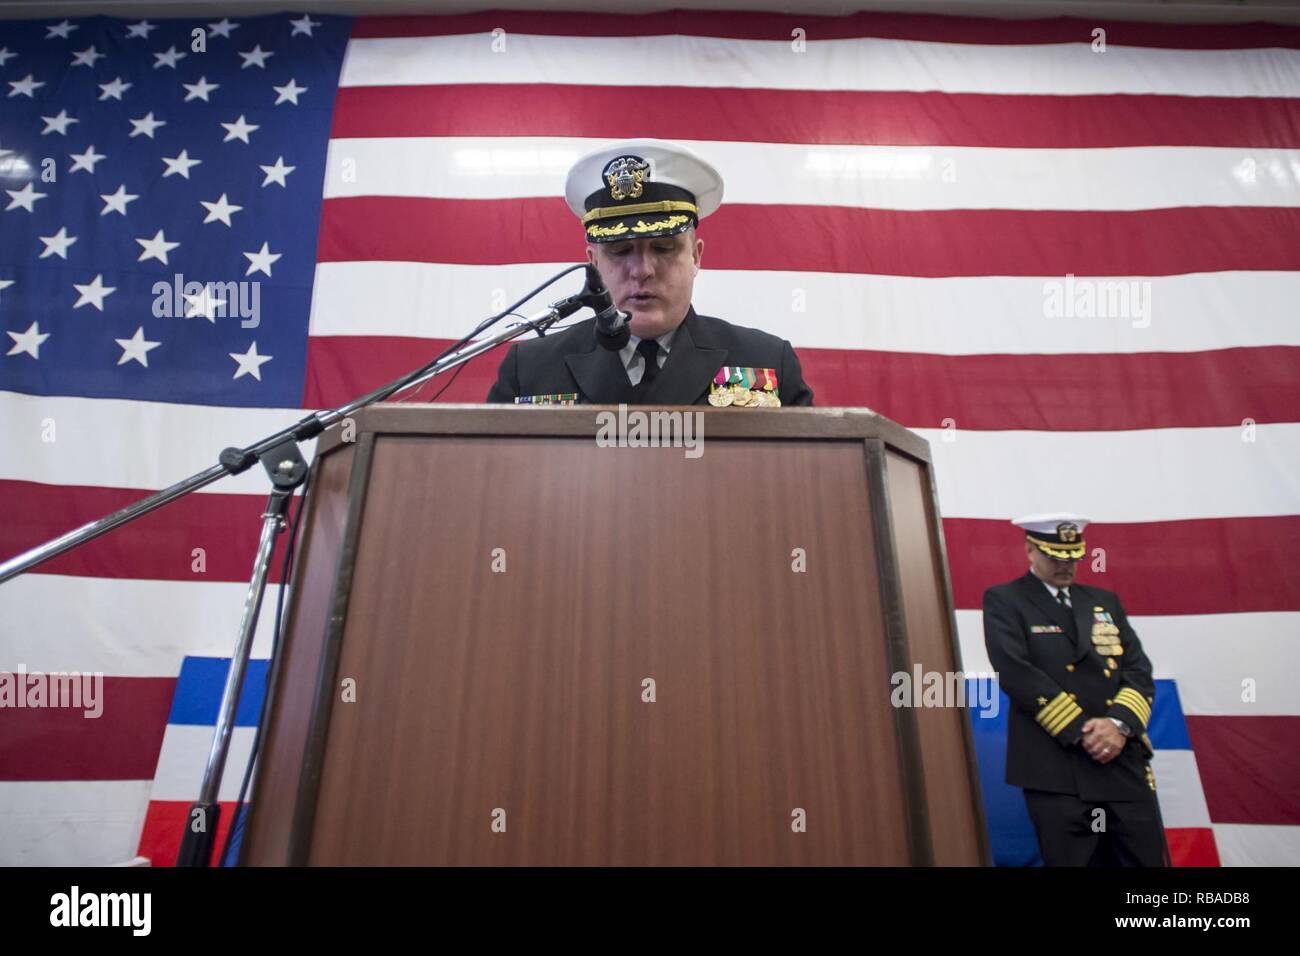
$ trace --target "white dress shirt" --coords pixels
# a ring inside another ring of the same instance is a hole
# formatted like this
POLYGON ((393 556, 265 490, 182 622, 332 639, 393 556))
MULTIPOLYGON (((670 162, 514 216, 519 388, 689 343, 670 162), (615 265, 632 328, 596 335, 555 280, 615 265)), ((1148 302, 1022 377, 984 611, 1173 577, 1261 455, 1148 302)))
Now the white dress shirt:
MULTIPOLYGON (((619 354, 632 385, 635 386, 639 384, 643 376, 645 368, 645 358, 636 350, 641 338, 630 334, 628 343, 620 350, 619 354)), ((676 327, 655 339, 660 346, 656 356, 658 367, 663 368, 677 331, 676 327)))
MULTIPOLYGON (((1039 579, 1042 584, 1047 588, 1054 600, 1058 600, 1057 595, 1061 589, 1059 589, 1047 582, 1039 579)), ((1065 606, 1072 608, 1071 596, 1066 588, 1065 606)))

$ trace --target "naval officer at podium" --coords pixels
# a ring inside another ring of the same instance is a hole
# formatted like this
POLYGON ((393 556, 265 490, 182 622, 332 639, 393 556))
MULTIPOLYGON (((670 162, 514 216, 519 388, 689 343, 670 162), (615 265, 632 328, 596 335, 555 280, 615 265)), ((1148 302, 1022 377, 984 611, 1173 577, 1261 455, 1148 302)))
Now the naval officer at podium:
POLYGON ((619 352, 599 345, 593 318, 555 334, 511 346, 486 401, 540 404, 707 404, 737 409, 813 404, 813 392, 803 380, 800 363, 790 343, 774 335, 695 312, 690 302, 704 244, 696 235, 697 223, 720 206, 724 184, 716 169, 684 147, 658 140, 640 139, 618 142, 585 155, 572 166, 566 181, 566 200, 586 232, 588 260, 599 270, 618 308, 630 314, 630 340, 619 352))

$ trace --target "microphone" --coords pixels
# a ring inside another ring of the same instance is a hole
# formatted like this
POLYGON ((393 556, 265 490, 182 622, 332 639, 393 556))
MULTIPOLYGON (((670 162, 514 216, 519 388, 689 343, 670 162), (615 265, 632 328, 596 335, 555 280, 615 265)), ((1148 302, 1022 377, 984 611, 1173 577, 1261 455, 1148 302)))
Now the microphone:
POLYGON ((586 268, 586 287, 582 294, 583 302, 596 313, 596 322, 595 329, 597 341, 606 349, 618 351, 625 347, 630 337, 630 315, 617 309, 610 293, 604 284, 599 272, 594 266, 588 264, 586 268))

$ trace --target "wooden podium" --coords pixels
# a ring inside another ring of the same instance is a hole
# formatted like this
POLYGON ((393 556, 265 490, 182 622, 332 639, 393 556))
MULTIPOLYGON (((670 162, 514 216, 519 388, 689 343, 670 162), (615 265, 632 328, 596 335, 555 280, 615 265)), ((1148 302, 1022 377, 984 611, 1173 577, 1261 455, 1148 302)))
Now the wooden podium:
POLYGON ((703 416, 702 455, 680 447, 609 447, 595 439, 617 409, 597 406, 395 406, 370 408, 321 438, 253 797, 241 861, 255 865, 979 865, 990 861, 968 714, 964 709, 891 707, 892 673, 962 669, 927 442, 866 409, 673 409, 703 416))

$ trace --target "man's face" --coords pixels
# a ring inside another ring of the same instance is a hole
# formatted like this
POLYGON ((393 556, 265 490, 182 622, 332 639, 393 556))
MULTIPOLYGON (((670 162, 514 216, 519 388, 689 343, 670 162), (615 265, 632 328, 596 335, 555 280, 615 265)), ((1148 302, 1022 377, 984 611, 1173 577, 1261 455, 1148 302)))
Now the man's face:
POLYGON ((1047 555, 1027 540, 1025 546, 1033 572, 1036 576, 1059 589, 1070 586, 1074 581, 1078 563, 1077 559, 1058 560, 1047 555))
POLYGON ((642 339, 655 338, 677 327, 685 317, 691 302, 694 280, 699 268, 703 244, 692 227, 685 232, 665 237, 635 239, 587 245, 587 258, 600 272, 618 308, 631 314, 631 332, 642 339))

